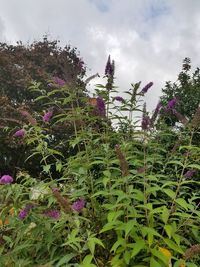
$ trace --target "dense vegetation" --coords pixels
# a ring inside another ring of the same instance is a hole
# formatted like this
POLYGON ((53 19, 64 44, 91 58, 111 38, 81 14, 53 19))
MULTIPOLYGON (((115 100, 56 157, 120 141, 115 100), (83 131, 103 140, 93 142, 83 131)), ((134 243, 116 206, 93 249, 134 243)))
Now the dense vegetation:
MULTIPOLYGON (((184 107, 185 86, 184 82, 173 86, 169 82, 160 101, 151 115, 146 109, 146 105, 142 101, 143 96, 153 89, 152 81, 142 88, 140 82, 133 84, 131 89, 126 92, 128 98, 123 98, 118 94, 114 85, 114 63, 109 57, 105 71, 105 85, 96 85, 96 96, 90 98, 80 77, 79 81, 67 81, 65 76, 48 70, 48 78, 31 77, 30 84, 25 84, 19 101, 14 93, 15 85, 9 94, 7 85, 1 91, 1 101, 7 101, 5 105, 1 104, 2 114, 1 129, 2 150, 0 168, 1 172, 0 185, 1 190, 0 201, 0 266, 18 267, 33 266, 54 267, 75 266, 90 267, 94 266, 129 267, 198 267, 200 263, 200 200, 199 191, 200 155, 199 138, 200 120, 199 75, 196 71, 191 80, 188 67, 183 73, 187 73, 187 90, 196 93, 196 98, 190 101, 191 106, 184 107), (5 108, 12 107, 19 111, 19 118, 5 108), (140 111, 141 116, 135 119, 140 111), (27 99, 25 95, 32 96, 27 99)), ((187 58, 184 63, 190 64, 187 58)))

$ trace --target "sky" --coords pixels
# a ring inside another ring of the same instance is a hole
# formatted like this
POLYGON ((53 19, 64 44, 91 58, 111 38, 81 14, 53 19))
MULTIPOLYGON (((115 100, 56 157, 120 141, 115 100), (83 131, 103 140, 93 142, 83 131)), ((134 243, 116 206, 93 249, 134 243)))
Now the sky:
MULTIPOLYGON (((186 57, 191 57, 193 68, 199 67, 200 63, 200 0, 0 0, 0 41, 14 44, 21 39, 24 43, 42 39, 43 35, 48 34, 51 39, 59 39, 62 45, 70 44, 73 47, 77 47, 80 52, 80 54, 87 66, 87 75, 89 76, 98 72, 103 77, 105 66, 109 53, 116 64, 115 81, 115 85, 119 87, 119 95, 130 88, 130 84, 142 81, 142 87, 151 80, 154 84, 145 97, 149 111, 154 109, 166 81, 176 81, 177 76, 181 69, 183 59, 186 57)), ((91 91, 96 83, 102 82, 102 78, 96 78, 91 84, 91 91)))

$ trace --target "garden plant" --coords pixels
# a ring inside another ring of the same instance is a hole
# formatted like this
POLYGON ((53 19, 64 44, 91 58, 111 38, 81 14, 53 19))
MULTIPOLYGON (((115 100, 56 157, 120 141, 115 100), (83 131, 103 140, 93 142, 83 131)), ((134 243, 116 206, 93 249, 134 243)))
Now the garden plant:
POLYGON ((26 159, 27 163, 37 157, 40 171, 38 176, 31 175, 26 168, 17 169, 14 176, 7 172, 1 173, 0 184, 0 266, 19 267, 32 266, 39 267, 94 267, 173 267, 200 267, 200 184, 199 180, 200 168, 200 148, 193 139, 199 135, 200 123, 200 110, 199 106, 188 119, 177 110, 174 98, 159 103, 152 114, 147 111, 143 98, 153 87, 153 81, 143 87, 141 82, 132 84, 130 89, 121 96, 114 84, 114 63, 109 57, 105 71, 105 85, 96 84, 96 95, 90 97, 87 91, 84 95, 78 86, 74 89, 74 83, 65 81, 60 77, 53 77, 46 82, 51 84, 51 90, 35 80, 28 89, 35 95, 35 105, 42 105, 45 112, 36 111, 31 113, 23 108, 24 116, 29 116, 29 121, 24 122, 16 128, 5 127, 1 130, 8 135, 12 134, 12 138, 21 148, 28 147, 31 152, 26 159), (166 117, 173 114, 179 119, 178 127, 166 124, 166 117), (55 136, 53 130, 62 128, 63 138, 54 143, 55 136), (65 130, 69 134, 66 139, 65 130))

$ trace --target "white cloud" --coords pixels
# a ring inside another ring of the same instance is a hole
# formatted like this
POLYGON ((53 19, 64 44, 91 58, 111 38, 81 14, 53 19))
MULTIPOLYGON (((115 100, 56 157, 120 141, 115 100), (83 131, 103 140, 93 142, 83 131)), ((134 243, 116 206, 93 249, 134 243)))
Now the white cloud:
POLYGON ((120 90, 127 90, 131 83, 141 80, 143 85, 149 81, 153 81, 155 85, 150 89, 146 98, 148 107, 152 109, 156 104, 158 97, 161 93, 161 88, 166 80, 175 80, 177 75, 181 68, 181 64, 184 57, 191 57, 194 66, 198 65, 200 46, 199 42, 200 38, 200 0, 195 0, 191 1, 185 0, 96 0, 24 0, 0 0, 1 8, 1 16, 4 23, 4 30, 2 33, 2 24, 0 20, 0 38, 2 39, 4 35, 8 41, 14 42, 20 39, 26 41, 41 38, 42 34, 49 33, 55 38, 59 38, 62 44, 70 44, 77 47, 80 51, 88 67, 92 69, 91 73, 102 73, 109 53, 116 62, 116 83, 120 86, 120 90))

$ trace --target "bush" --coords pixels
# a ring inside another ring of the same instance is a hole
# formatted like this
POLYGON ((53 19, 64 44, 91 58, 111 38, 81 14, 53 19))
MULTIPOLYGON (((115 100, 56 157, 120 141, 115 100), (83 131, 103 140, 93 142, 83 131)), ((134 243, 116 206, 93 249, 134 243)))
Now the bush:
MULTIPOLYGON (((59 108, 57 113, 47 114, 43 123, 31 124, 24 126, 25 131, 17 137, 25 143, 32 146, 32 154, 27 160, 40 155, 42 172, 39 177, 32 177, 21 169, 14 179, 13 183, 6 177, 0 179, 1 185, 1 213, 0 260, 1 266, 80 266, 84 267, 101 266, 121 267, 125 266, 142 267, 163 267, 168 266, 181 267, 185 266, 196 267, 200 265, 200 234, 199 230, 200 220, 199 183, 198 178, 200 167, 199 161, 200 149, 192 144, 192 139, 196 130, 194 119, 186 125, 182 132, 175 131, 171 128, 157 130, 153 127, 156 119, 155 112, 150 119, 145 107, 141 111, 141 98, 151 86, 149 85, 140 90, 140 83, 132 85, 132 89, 127 92, 129 99, 125 100, 118 96, 113 96, 116 92, 113 86, 113 70, 106 73, 108 80, 106 86, 98 85, 96 98, 80 97, 80 104, 73 105, 76 101, 76 97, 66 85, 61 88, 64 96, 59 99, 59 108), (50 124, 56 125, 63 124, 74 128, 69 145, 70 157, 65 157, 59 149, 51 146, 51 140, 55 137, 50 135, 50 124), (137 116, 140 110, 142 114, 142 122, 131 119, 137 116), (52 176, 53 171, 59 172, 59 178, 55 180, 52 176), (65 106, 68 102, 72 103, 71 108, 65 106), (116 126, 111 126, 114 121, 116 126)), ((55 90, 54 94, 60 93, 59 89, 55 90)), ((114 64, 109 63, 109 67, 113 68, 114 64)))

